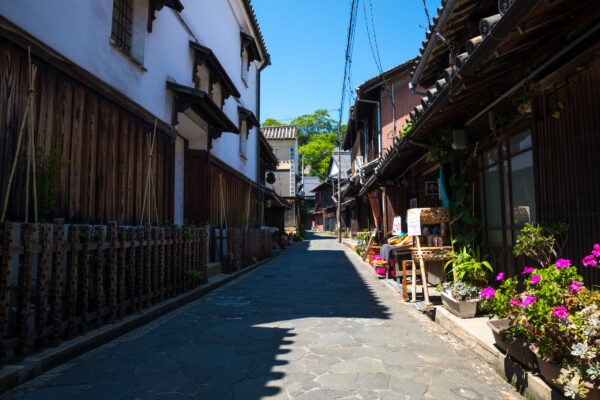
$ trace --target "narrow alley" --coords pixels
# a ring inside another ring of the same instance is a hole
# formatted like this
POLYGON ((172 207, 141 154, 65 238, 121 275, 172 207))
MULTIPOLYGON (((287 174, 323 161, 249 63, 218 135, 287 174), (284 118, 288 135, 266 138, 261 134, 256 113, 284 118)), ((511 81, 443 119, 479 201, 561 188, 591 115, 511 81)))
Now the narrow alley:
POLYGON ((400 303, 391 291, 361 264, 358 257, 331 237, 310 234, 307 241, 296 244, 278 257, 245 276, 208 295, 6 393, 5 399, 190 399, 194 398, 215 399, 336 399, 516 399, 521 397, 484 362, 432 322, 417 313, 410 305, 400 303))

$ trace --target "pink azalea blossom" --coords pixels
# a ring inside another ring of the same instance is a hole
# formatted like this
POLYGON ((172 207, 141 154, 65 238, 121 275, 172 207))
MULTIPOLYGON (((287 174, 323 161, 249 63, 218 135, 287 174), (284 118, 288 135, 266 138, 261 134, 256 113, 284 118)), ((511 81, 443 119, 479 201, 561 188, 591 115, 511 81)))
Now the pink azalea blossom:
POLYGON ((515 306, 520 306, 522 305, 521 301, 513 297, 509 303, 510 305, 515 306))
POLYGON ((528 321, 525 321, 526 328, 527 327, 529 327, 529 325, 528 321))
POLYGON ((594 266, 598 264, 598 261, 595 259, 593 254, 584 257, 583 261, 583 265, 588 266, 594 266))
POLYGON ((535 270, 534 268, 525 266, 525 267, 522 273, 524 276, 524 274, 528 274, 534 271, 535 270))
POLYGON ((537 283, 541 280, 541 277, 538 275, 534 275, 532 276, 530 281, 532 285, 533 285, 537 283))
POLYGON ((600 244, 594 244, 594 250, 592 250, 592 254, 596 257, 600 257, 600 244))
POLYGON ((506 273, 502 272, 498 274, 496 278, 497 281, 499 281, 503 279, 505 274, 506 273))
POLYGON ((488 288, 483 289, 480 294, 481 297, 484 297, 489 300, 490 298, 494 296, 496 292, 493 288, 489 287, 486 287, 488 288))
POLYGON ((584 284, 573 279, 571 286, 570 284, 570 289, 569 293, 572 294, 575 292, 580 290, 583 285, 584 284))
POLYGON ((526 307, 535 303, 535 301, 537 298, 537 296, 526 296, 522 303, 522 305, 526 307))
POLYGON ((570 260, 561 258, 556 261, 556 269, 559 269, 570 266, 571 265, 571 261, 570 260))
POLYGON ((556 316, 560 319, 563 319, 567 317, 567 311, 566 307, 562 306, 558 307, 553 307, 552 311, 552 315, 555 316, 556 316))

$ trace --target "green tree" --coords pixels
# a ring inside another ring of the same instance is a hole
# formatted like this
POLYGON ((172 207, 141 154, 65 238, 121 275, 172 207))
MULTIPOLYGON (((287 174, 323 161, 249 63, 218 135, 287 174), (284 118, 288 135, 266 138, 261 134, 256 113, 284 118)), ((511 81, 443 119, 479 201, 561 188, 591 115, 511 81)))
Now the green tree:
POLYGON ((269 118, 263 122, 262 126, 280 126, 284 125, 284 124, 272 118, 269 118))
POLYGON ((325 134, 333 132, 337 132, 337 124, 335 120, 331 118, 329 114, 326 110, 318 109, 312 114, 305 114, 291 121, 291 124, 296 125, 298 129, 298 142, 299 146, 303 146, 309 142, 314 135, 325 134))
POLYGON ((305 164, 311 166, 311 175, 321 178, 326 175, 328 167, 330 156, 336 147, 337 133, 333 132, 325 134, 315 134, 308 143, 299 148, 300 157, 304 156, 305 164))

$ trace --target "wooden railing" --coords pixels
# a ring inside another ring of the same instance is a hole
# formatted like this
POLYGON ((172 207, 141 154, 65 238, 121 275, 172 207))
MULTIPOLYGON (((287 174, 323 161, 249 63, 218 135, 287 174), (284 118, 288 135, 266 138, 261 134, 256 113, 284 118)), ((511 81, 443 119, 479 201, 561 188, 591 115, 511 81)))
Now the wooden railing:
POLYGON ((150 306, 206 282, 208 258, 208 228, 154 227, 120 227, 114 222, 104 226, 73 225, 65 226, 63 220, 55 220, 54 224, 41 224, 38 228, 33 224, 1 223, 0 228, 0 352, 3 361, 30 353, 32 349, 57 344, 61 341, 150 306))

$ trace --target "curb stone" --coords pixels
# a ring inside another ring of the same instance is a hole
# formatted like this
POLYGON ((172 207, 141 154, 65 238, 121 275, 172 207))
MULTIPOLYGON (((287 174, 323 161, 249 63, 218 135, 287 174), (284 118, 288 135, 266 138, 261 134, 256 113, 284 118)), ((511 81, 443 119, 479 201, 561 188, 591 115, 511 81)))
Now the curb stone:
POLYGON ((162 302, 144 310, 142 314, 129 315, 112 324, 108 324, 62 343, 56 347, 50 348, 23 358, 19 364, 6 365, 0 368, 0 394, 5 392, 38 376, 49 370, 67 362, 122 335, 142 326, 217 289, 241 276, 254 270, 260 266, 273 260, 282 252, 280 251, 269 258, 226 276, 218 278, 214 276, 214 281, 200 286, 192 290, 162 302))

